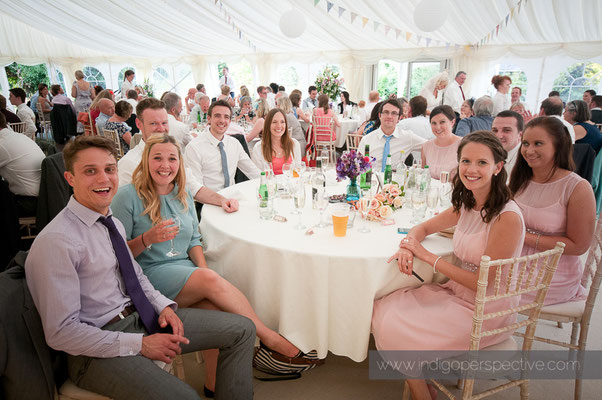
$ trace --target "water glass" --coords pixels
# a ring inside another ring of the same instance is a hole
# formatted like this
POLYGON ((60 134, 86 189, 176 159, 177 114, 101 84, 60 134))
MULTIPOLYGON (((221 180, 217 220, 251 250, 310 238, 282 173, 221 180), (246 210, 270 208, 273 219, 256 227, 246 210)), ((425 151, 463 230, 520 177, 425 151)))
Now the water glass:
POLYGON ((431 217, 433 214, 434 216, 435 209, 437 208, 439 201, 439 188, 434 186, 433 186, 428 189, 427 198, 427 207, 429 208, 431 217))
POLYGON ((363 219, 362 226, 357 230, 361 233, 369 233, 370 229, 367 226, 367 218, 370 207, 372 200, 372 198, 368 196, 359 199, 357 203, 357 207, 361 217, 363 219))
POLYGON ((319 224, 315 227, 323 228, 328 225, 324 222, 323 215, 329 204, 329 197, 325 189, 319 188, 316 194, 316 205, 320 213, 320 219, 319 224))
MULTIPOLYGON (((174 257, 181 254, 182 253, 176 250, 175 251, 174 243, 173 239, 170 240, 171 244, 171 248, 166 254, 166 256, 170 257, 174 257)), ((172 221, 172 226, 176 226, 178 229, 178 233, 181 225, 181 221, 177 215, 170 215, 167 220, 171 219, 172 221)))
POLYGON ((305 186, 301 180, 299 180, 291 186, 293 199, 295 208, 297 212, 295 213, 299 215, 299 220, 297 225, 295 225, 295 229, 301 230, 306 228, 306 226, 302 224, 302 211, 305 206, 306 199, 306 195, 305 186))
POLYGON ((412 191, 411 197, 414 213, 412 223, 417 224, 421 222, 424 217, 426 210, 426 201, 427 195, 426 191, 422 191, 418 189, 412 191))

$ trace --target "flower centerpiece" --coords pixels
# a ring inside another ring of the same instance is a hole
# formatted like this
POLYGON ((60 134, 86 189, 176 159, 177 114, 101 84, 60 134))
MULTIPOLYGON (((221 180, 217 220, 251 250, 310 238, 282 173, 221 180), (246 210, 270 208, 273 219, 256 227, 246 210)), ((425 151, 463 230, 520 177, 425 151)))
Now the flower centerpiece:
POLYGON ((318 93, 322 93, 328 95, 331 101, 335 101, 339 97, 341 92, 344 88, 343 86, 344 80, 343 78, 339 78, 340 74, 331 70, 329 67, 325 67, 325 68, 321 74, 317 76, 315 83, 318 93))
POLYGON ((347 201, 359 200, 359 189, 357 185, 357 177, 366 172, 372 168, 372 163, 375 159, 364 155, 354 150, 346 151, 337 159, 336 167, 337 177, 337 181, 341 181, 349 177, 350 182, 347 188, 347 195, 346 197, 347 201))
POLYGON ((142 84, 141 88, 142 88, 144 92, 143 96, 144 95, 148 97, 154 97, 154 88, 152 83, 151 83, 149 78, 145 78, 142 84))
POLYGON ((383 190, 375 195, 368 207, 367 214, 367 220, 381 220, 386 219, 392 215, 394 211, 402 207, 404 191, 398 184, 393 183, 384 185, 383 190))

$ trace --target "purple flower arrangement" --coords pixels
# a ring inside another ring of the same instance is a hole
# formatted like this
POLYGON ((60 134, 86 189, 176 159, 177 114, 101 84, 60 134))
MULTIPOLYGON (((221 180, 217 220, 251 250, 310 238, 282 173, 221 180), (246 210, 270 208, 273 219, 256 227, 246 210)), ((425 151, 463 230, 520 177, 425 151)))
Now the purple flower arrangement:
POLYGON ((341 181, 347 178, 354 180, 360 175, 372 168, 371 164, 376 158, 366 156, 354 150, 344 151, 340 158, 338 158, 336 163, 337 181, 341 181))

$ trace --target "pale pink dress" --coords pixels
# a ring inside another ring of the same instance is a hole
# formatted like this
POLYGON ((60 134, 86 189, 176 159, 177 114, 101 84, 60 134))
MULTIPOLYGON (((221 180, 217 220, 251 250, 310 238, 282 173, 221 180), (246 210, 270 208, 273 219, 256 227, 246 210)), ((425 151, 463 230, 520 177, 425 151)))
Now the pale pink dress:
MULTIPOLYGON (((418 288, 400 289, 374 302, 372 322, 372 332, 375 338, 376 345, 379 350, 411 350, 418 351, 427 350, 464 351, 469 349, 476 292, 450 279, 445 284, 425 284, 418 288)), ((475 271, 485 250, 490 229, 496 217, 488 224, 483 222, 479 211, 463 209, 453 237, 454 253, 462 262, 462 269, 475 271)), ((516 321, 516 314, 484 321, 483 330, 494 329, 516 321)), ((488 303, 485 308, 486 313, 509 307, 518 305, 518 298, 488 303)), ((510 336, 511 331, 483 338, 480 343, 481 348, 502 342, 510 336)), ((501 212, 513 212, 522 217, 518 205, 513 201, 509 201, 501 212)), ((522 246, 518 245, 512 256, 517 257, 520 253, 522 246)), ((522 243, 524 239, 524 229, 521 240, 517 243, 522 243)), ((494 289, 489 286, 488 293, 494 289)))
POLYGON ((423 144, 422 151, 425 155, 426 165, 428 164, 431 177, 438 180, 440 179, 440 173, 443 171, 451 172, 455 170, 458 165, 457 156, 457 151, 460 141, 459 139, 452 144, 444 147, 436 145, 433 141, 436 139, 432 139, 423 144))
MULTIPOLYGON (((527 228, 539 232, 543 235, 566 236, 567 214, 567 208, 568 202, 577 184, 585 180, 575 173, 571 172, 570 174, 554 182, 548 183, 538 183, 530 181, 525 189, 516 195, 515 199, 522 211, 527 228)), ((543 304, 547 305, 570 301, 575 301, 585 299, 587 295, 586 291, 580 283, 584 268, 584 264, 578 255, 562 255, 543 304)), ((522 251, 522 255, 529 255, 539 252, 533 248, 525 244, 522 251)), ((526 302, 533 301, 534 296, 526 294, 520 302, 526 302)))

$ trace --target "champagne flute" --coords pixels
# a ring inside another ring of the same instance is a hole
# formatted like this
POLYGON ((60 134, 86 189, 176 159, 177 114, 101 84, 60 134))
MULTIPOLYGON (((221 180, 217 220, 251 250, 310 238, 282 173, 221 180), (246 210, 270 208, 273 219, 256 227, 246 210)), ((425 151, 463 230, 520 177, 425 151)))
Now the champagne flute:
POLYGON ((412 199, 412 203, 414 211, 414 216, 412 220, 412 223, 416 224, 420 223, 423 217, 426 210, 426 192, 422 191, 418 189, 413 190, 411 197, 412 199))
POLYGON ((322 168, 322 172, 325 174, 329 164, 329 153, 328 149, 322 149, 321 154, 322 168))
MULTIPOLYGON (((179 255, 182 253, 174 249, 174 242, 173 238, 170 240, 171 244, 171 249, 166 254, 166 256, 170 257, 174 257, 179 255)), ((170 215, 169 217, 172 221, 172 226, 176 226, 178 229, 178 233, 181 225, 181 222, 178 216, 176 215, 170 215)))
POLYGON ((305 186, 301 180, 295 183, 292 187, 294 205, 297 212, 295 213, 299 215, 299 220, 298 224, 294 228, 300 230, 307 228, 302 223, 302 210, 305 206, 306 199, 306 195, 305 186))
POLYGON ((362 225, 358 230, 361 233, 368 233, 371 231, 367 226, 367 217, 370 207, 372 200, 372 198, 368 196, 359 199, 357 203, 358 207, 358 211, 359 211, 363 220, 362 225))
POLYGON ((329 203, 329 197, 324 188, 319 188, 316 194, 316 205, 320 213, 320 222, 316 227, 320 228, 324 228, 328 225, 324 221, 323 216, 324 212, 327 208, 329 203))
POLYGON ((427 207, 429 208, 431 218, 434 214, 434 213, 439 201, 439 188, 434 186, 432 186, 428 189, 427 198, 427 207))

